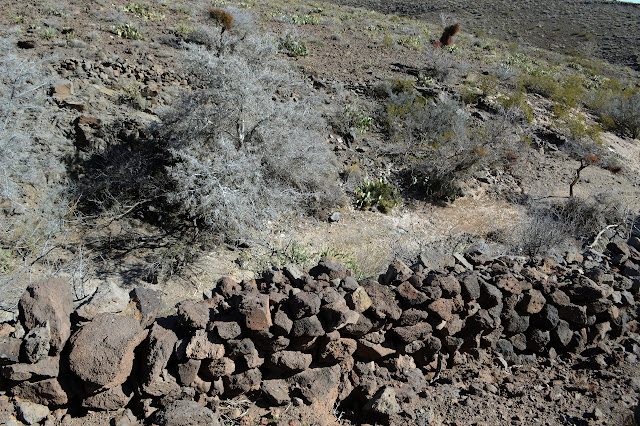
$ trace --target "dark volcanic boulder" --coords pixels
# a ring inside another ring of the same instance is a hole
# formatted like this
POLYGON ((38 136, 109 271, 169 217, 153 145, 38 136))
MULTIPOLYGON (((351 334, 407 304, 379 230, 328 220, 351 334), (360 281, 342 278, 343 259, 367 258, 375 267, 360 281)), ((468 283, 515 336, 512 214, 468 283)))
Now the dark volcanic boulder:
POLYGON ((70 343, 69 364, 71 371, 77 375, 83 382, 87 391, 92 392, 102 388, 107 389, 124 383, 131 373, 134 357, 134 350, 145 338, 147 333, 134 318, 118 316, 111 314, 101 314, 92 321, 81 328, 72 336, 70 343))
POLYGON ((26 329, 29 330, 48 321, 51 335, 51 349, 55 355, 60 352, 70 335, 71 324, 70 317, 73 307, 73 300, 70 283, 60 279, 52 279, 32 283, 26 290, 19 303, 20 316, 26 329))

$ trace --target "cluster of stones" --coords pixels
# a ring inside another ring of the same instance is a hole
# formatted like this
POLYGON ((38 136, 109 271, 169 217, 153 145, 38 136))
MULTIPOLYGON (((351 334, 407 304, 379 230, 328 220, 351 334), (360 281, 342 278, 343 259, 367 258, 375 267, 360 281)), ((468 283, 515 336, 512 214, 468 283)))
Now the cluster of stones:
POLYGON ((425 259, 410 267, 396 260, 378 280, 356 280, 345 266, 325 260, 305 273, 292 265, 265 273, 261 279, 239 283, 225 277, 200 300, 181 301, 172 315, 163 315, 158 292, 140 287, 128 294, 111 284, 102 285, 90 299, 74 311, 69 283, 55 280, 32 284, 20 301, 20 322, 0 327, 0 353, 2 388, 18 401, 56 407, 77 404, 92 410, 116 410, 127 407, 142 418, 151 417, 156 424, 216 424, 221 401, 242 394, 264 397, 272 405, 304 404, 330 406, 339 402, 342 407, 383 422, 406 421, 416 414, 409 408, 430 385, 428 380, 439 367, 494 356, 506 364, 523 363, 538 356, 553 357, 566 351, 582 355, 597 368, 611 356, 601 342, 637 331, 635 302, 640 292, 640 257, 638 240, 609 243, 606 256, 594 252, 569 254, 559 263, 547 259, 526 261, 509 257, 491 258, 478 251, 438 259, 437 270, 425 259))

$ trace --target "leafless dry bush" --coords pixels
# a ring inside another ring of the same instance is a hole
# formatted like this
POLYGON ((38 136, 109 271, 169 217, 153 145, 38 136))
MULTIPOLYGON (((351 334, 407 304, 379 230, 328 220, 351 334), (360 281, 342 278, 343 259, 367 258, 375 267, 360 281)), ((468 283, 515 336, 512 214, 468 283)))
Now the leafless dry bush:
POLYGON ((82 178, 77 181, 76 192, 82 200, 84 212, 119 219, 136 217, 161 229, 162 236, 153 243, 173 241, 155 263, 159 265, 185 261, 198 248, 221 242, 249 243, 280 219, 294 215, 312 214, 343 202, 333 155, 325 144, 326 125, 319 112, 318 97, 297 91, 303 86, 299 76, 283 61, 276 59, 275 41, 249 35, 229 50, 208 50, 200 46, 189 46, 184 57, 186 70, 193 80, 192 85, 198 88, 184 94, 181 100, 160 114, 161 122, 148 128, 149 138, 134 142, 134 149, 126 143, 115 144, 79 166, 82 178))
POLYGON ((425 51, 425 62, 427 73, 436 80, 443 83, 450 82, 455 79, 456 76, 459 72, 467 70, 470 65, 454 55, 456 54, 449 51, 447 47, 442 49, 438 48, 427 48, 425 51))
POLYGON ((0 309, 12 311, 25 283, 31 279, 31 275, 36 264, 39 270, 52 273, 60 269, 59 259, 53 254, 61 245, 61 238, 66 228, 70 207, 62 193, 62 182, 64 175, 63 152, 67 141, 55 131, 55 112, 49 107, 46 92, 51 83, 51 78, 47 71, 46 60, 33 59, 27 52, 18 52, 15 47, 15 39, 8 37, 0 43, 0 165, 0 309))
POLYGON ((518 225, 512 234, 511 244, 515 252, 531 256, 541 255, 554 250, 561 248, 572 240, 585 245, 591 244, 600 231, 605 230, 609 225, 616 232, 626 237, 630 235, 634 222, 637 218, 637 212, 634 213, 625 202, 609 194, 603 193, 584 199, 572 197, 565 200, 552 203, 545 203, 530 201, 528 206, 528 221, 523 225, 518 225))

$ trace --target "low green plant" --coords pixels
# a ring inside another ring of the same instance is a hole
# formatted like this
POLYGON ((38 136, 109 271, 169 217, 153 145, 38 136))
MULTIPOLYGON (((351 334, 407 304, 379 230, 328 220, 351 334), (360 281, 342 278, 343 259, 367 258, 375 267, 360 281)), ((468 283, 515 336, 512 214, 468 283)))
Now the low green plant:
POLYGON ((155 11, 151 5, 147 3, 141 2, 134 2, 127 6, 120 7, 120 10, 124 12, 130 13, 141 19, 152 21, 161 21, 165 19, 165 14, 155 11))
POLYGON ((355 192, 357 207, 363 210, 376 209, 383 213, 390 213, 394 207, 398 205, 401 199, 397 188, 382 178, 375 181, 365 181, 355 192))
POLYGON ((58 33, 56 29, 51 27, 49 27, 45 29, 42 34, 42 38, 47 39, 45 40, 50 40, 54 39, 57 35, 58 33))
POLYGON ((483 97, 483 93, 474 87, 470 87, 464 84, 460 90, 460 98, 466 105, 475 104, 483 97))
POLYGON ((516 109, 520 112, 521 116, 526 122, 531 123, 533 120, 534 116, 532 107, 528 103, 526 97, 526 92, 521 90, 517 90, 509 94, 503 95, 498 97, 498 102, 507 110, 512 109, 516 109))
POLYGON ((581 105, 584 101, 586 97, 587 91, 585 84, 585 80, 580 76, 576 75, 566 77, 562 80, 553 95, 553 100, 562 104, 568 107, 575 108, 581 105))
POLYGON ((345 107, 344 113, 347 118, 352 126, 356 128, 362 135, 371 129, 373 122, 373 117, 366 114, 366 112, 353 106, 349 105, 345 107))
POLYGON ((560 126, 566 130, 570 138, 575 141, 583 141, 587 140, 595 142, 598 144, 602 144, 601 134, 603 129, 596 123, 594 123, 586 119, 584 115, 580 113, 574 113, 572 114, 567 114, 560 117, 560 126))
POLYGON ((547 69, 540 67, 528 69, 520 75, 518 83, 529 92, 539 94, 550 99, 554 98, 560 89, 560 83, 557 81, 553 72, 547 69))
POLYGON ((10 272, 13 268, 13 263, 11 254, 8 250, 0 248, 0 274, 4 274, 10 272))
POLYGON ((503 62, 507 65, 512 66, 523 67, 527 66, 533 62, 528 56, 523 53, 518 52, 511 55, 503 62))
POLYGON ((300 25, 318 25, 320 22, 320 18, 316 16, 310 15, 292 15, 291 14, 290 19, 293 24, 300 25))
POLYGON ((398 44, 409 49, 415 50, 417 51, 421 51, 424 49, 424 45, 419 37, 400 37, 397 41, 398 44))
POLYGON ((590 99, 587 103, 590 108, 598 114, 602 126, 608 130, 616 131, 622 134, 626 134, 634 138, 640 137, 640 89, 632 86, 628 87, 624 87, 621 83, 615 80, 608 80, 590 95, 590 99))
POLYGON ((51 7, 46 12, 48 15, 61 17, 65 15, 66 13, 63 9, 59 9, 51 7))
POLYGON ((12 18, 11 17, 10 23, 13 24, 17 25, 24 24, 27 22, 27 17, 23 15, 18 15, 12 18))
POLYGON ((191 9, 188 7, 184 5, 178 5, 174 10, 181 14, 185 15, 189 15, 191 13, 191 9))
POLYGON ((391 47, 395 45, 395 42, 393 38, 387 34, 383 35, 382 44, 385 47, 391 47))
POLYGON ((141 93, 141 88, 139 83, 133 82, 122 87, 122 93, 119 100, 123 103, 129 104, 135 108, 140 109, 144 106, 144 100, 141 93))
POLYGON ((306 44, 304 41, 296 39, 290 34, 286 34, 284 37, 280 38, 278 45, 278 50, 283 53, 291 57, 307 56, 308 52, 306 44))
POLYGON ((113 30, 116 35, 121 38, 136 40, 142 40, 143 38, 142 34, 138 28, 132 23, 128 22, 124 22, 113 28, 113 30))
POLYGON ((186 39, 197 31, 197 28, 184 24, 178 24, 174 30, 174 34, 179 37, 186 39))

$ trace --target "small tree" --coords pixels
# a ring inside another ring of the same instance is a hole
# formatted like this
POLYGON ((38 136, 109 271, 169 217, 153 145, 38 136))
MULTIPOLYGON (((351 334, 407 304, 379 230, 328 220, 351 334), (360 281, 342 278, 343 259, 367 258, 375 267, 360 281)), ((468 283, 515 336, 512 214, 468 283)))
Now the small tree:
POLYGON ((574 179, 570 185, 570 197, 574 197, 574 193, 573 189, 575 185, 579 181, 582 170, 591 165, 594 165, 600 162, 596 155, 590 153, 586 153, 580 161, 580 165, 576 171, 576 175, 574 179))

